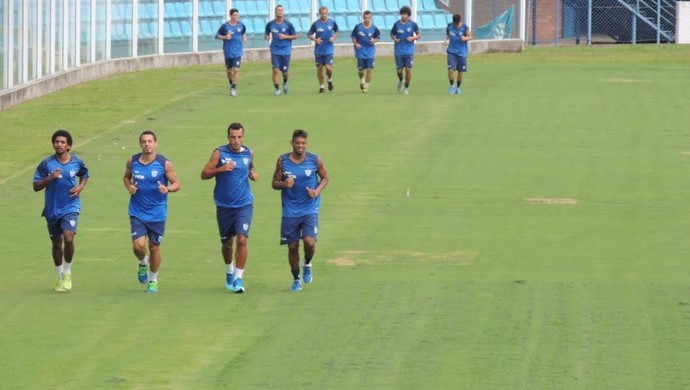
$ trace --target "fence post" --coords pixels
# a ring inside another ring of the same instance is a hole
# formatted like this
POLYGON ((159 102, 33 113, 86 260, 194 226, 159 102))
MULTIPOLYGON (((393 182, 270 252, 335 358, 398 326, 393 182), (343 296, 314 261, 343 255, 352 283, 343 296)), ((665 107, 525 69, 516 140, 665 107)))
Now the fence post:
POLYGON ((588 0, 588 9, 587 30, 587 45, 591 45, 592 41, 592 9, 593 5, 592 4, 592 0, 588 0))

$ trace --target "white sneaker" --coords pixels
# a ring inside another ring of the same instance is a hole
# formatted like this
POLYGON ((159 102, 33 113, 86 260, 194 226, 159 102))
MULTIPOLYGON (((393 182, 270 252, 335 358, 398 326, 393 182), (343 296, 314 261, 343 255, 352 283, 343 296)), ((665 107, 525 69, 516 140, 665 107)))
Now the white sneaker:
POLYGON ((404 84, 402 81, 400 81, 397 86, 397 90, 399 93, 403 92, 404 84))
POLYGON ((237 96, 237 93, 235 89, 231 89, 230 94, 230 96, 235 97, 237 96))
POLYGON ((409 88, 404 88, 403 92, 405 95, 409 95, 409 88))
POLYGON ((277 89, 277 91, 276 89, 274 93, 276 96, 280 96, 281 94, 281 93, 280 89, 277 89))

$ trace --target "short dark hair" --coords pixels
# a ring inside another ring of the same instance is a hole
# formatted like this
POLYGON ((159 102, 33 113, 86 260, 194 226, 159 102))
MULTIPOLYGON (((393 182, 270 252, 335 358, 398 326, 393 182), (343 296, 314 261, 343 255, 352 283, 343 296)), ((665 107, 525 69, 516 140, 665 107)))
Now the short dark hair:
POLYGON ((244 132, 244 128, 241 123, 237 122, 233 122, 228 126, 227 131, 228 135, 229 135, 231 130, 242 130, 243 134, 244 132))
POLYGON ((411 16, 412 13, 410 7, 408 6, 402 6, 400 10, 400 15, 407 14, 409 16, 411 16))
POLYGON ((452 20, 454 24, 457 24, 461 22, 462 18, 460 14, 455 14, 452 16, 452 20))
POLYGON ((54 144, 57 137, 65 137, 69 146, 72 146, 73 142, 72 136, 71 135, 68 131, 63 129, 58 129, 60 130, 55 131, 51 138, 52 143, 54 144))
POLYGON ((363 12, 363 16, 367 15, 371 15, 372 13, 370 12, 372 11, 366 10, 363 12))
POLYGON ((152 135, 154 139, 154 141, 158 141, 157 140, 156 134, 152 131, 150 130, 146 130, 142 132, 139 137, 139 142, 141 142, 143 136, 146 135, 152 135))
POLYGON ((231 8, 229 11, 229 15, 232 15, 239 12, 238 9, 234 8, 231 8))
POLYGON ((305 138, 305 140, 308 136, 308 135, 307 131, 301 129, 297 129, 293 131, 292 139, 293 141, 297 138, 305 138))

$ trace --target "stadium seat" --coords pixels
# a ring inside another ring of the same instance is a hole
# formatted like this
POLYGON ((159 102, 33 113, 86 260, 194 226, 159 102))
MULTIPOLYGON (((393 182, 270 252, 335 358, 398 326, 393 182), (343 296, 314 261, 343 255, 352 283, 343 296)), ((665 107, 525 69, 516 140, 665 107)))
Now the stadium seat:
POLYGON ((215 14, 213 10, 212 2, 208 1, 204 1, 200 0, 198 4, 199 9, 198 11, 199 17, 208 17, 215 16, 215 14))
POLYGON ((390 12, 399 15, 399 11, 402 6, 406 5, 411 7, 411 1, 400 0, 402 1, 398 3, 398 0, 386 0, 386 7, 389 13, 390 12))
POLYGON ((385 18, 381 15, 375 14, 377 15, 373 15, 373 24, 381 31, 385 29, 391 27, 386 25, 385 18))
POLYGON ((334 0, 333 4, 333 8, 332 12, 339 13, 347 13, 347 0, 334 0))
POLYGON ((182 36, 186 38, 191 38, 192 34, 192 27, 190 22, 186 20, 184 20, 180 22, 182 36))
POLYGON ((319 8, 322 6, 326 6, 329 10, 331 12, 335 12, 334 0, 319 0, 318 4, 317 5, 317 13, 319 8))
POLYGON ((173 3, 165 3, 164 6, 164 18, 167 19, 171 19, 179 17, 175 8, 175 4, 173 3))
POLYGON ((356 12, 360 13, 362 12, 360 0, 346 0, 346 3, 348 12, 356 12))
POLYGON ((434 15, 434 16, 436 27, 437 28, 441 28, 445 29, 452 19, 452 15, 451 15, 447 13, 441 13, 434 15))
POLYGON ((308 15, 311 14, 311 1, 309 0, 297 0, 299 8, 300 8, 300 13, 308 15))
POLYGON ((170 26, 170 29, 171 33, 170 38, 177 39, 182 37, 182 33, 181 28, 179 22, 175 21, 171 21, 169 22, 170 26))
POLYGON ((285 8, 285 14, 288 15, 296 16, 300 14, 301 12, 297 0, 287 0, 287 1, 283 3, 285 8))
POLYGON ((336 14, 338 15, 333 15, 331 16, 338 25, 340 30, 348 30, 347 17, 345 14, 336 14))
POLYGON ((264 35, 266 25, 268 22, 267 20, 268 16, 264 17, 266 18, 260 17, 256 18, 252 20, 254 27, 255 33, 259 34, 264 35))
POLYGON ((385 35, 389 35, 390 31, 397 20, 397 19, 396 15, 385 15, 386 27, 387 25, 386 30, 388 31, 381 31, 381 33, 385 35))
POLYGON ((266 17, 268 17, 269 13, 269 2, 265 0, 258 0, 260 1, 255 1, 259 15, 266 17))
POLYGON ((426 13, 427 14, 423 14, 418 17, 419 23, 419 27, 422 29, 433 29, 437 28, 435 24, 435 21, 433 15, 426 13))
POLYGON ((353 15, 348 15, 347 18, 347 26, 343 26, 339 25, 339 28, 343 30, 349 31, 351 32, 354 28, 360 21, 360 20, 359 16, 353 15))
MULTIPOLYGON (((310 28, 312 23, 310 17, 308 16, 303 16, 299 18, 302 31, 304 32, 308 32, 310 28)), ((296 28, 298 27, 296 26, 295 26, 296 28)))
POLYGON ((176 2, 175 5, 175 10, 178 17, 186 19, 191 18, 191 12, 187 13, 187 11, 185 8, 185 3, 180 2, 176 2))
POLYGON ((257 16, 260 14, 258 10, 256 2, 252 1, 237 1, 236 4, 243 3, 246 10, 246 15, 251 16, 257 16))
MULTIPOLYGON (((223 1, 214 1, 213 3, 213 7, 214 15, 216 16, 220 16, 225 17, 225 16, 227 12, 226 7, 226 3, 223 1)), ((243 13, 240 9, 241 8, 237 6, 242 2, 244 6, 244 2, 240 1, 236 1, 234 2, 233 3, 233 7, 239 9, 241 14, 243 13)), ((244 7, 245 12, 243 12, 247 14, 246 9, 246 7, 244 7)))
POLYGON ((420 5, 420 9, 426 11, 434 12, 435 11, 439 11, 435 4, 434 0, 422 0, 417 2, 419 7, 420 5))
POLYGON ((371 0, 368 4, 369 9, 374 12, 379 13, 388 11, 385 0, 371 0))
POLYGON ((155 22, 149 22, 148 25, 148 29, 150 32, 152 36, 152 38, 157 38, 158 36, 158 23, 157 21, 155 22))
POLYGON ((140 23, 138 26, 138 39, 148 39, 152 38, 152 36, 148 28, 148 24, 146 23, 140 23))

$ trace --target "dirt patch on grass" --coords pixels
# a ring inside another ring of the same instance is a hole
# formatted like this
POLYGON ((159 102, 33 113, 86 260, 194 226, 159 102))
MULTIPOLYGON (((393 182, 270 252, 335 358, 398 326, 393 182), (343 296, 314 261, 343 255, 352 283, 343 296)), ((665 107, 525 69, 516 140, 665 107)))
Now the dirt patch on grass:
POLYGON ((526 203, 535 204, 563 205, 577 205, 580 201, 576 198, 563 198, 541 197, 529 197, 522 200, 526 203))
POLYGON ((432 262, 438 264, 469 265, 475 262, 478 257, 477 252, 467 251, 457 251, 436 253, 416 251, 359 251, 354 250, 341 252, 341 256, 330 260, 329 263, 337 266, 374 265, 393 265, 432 262))

